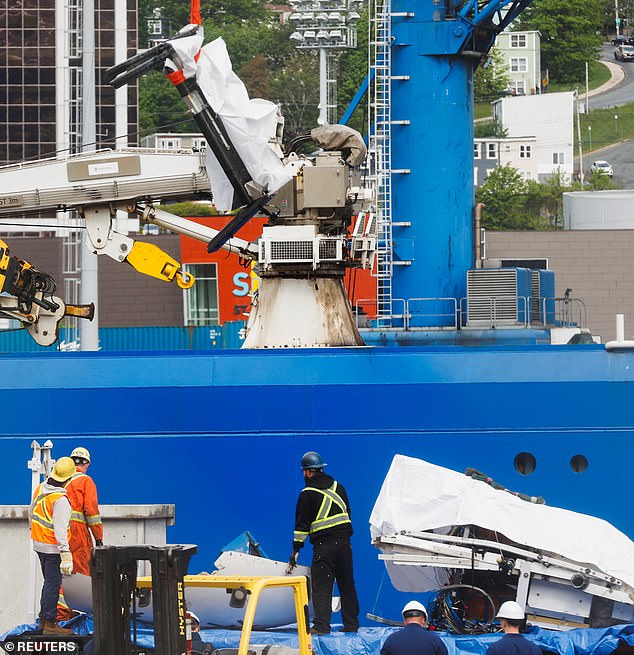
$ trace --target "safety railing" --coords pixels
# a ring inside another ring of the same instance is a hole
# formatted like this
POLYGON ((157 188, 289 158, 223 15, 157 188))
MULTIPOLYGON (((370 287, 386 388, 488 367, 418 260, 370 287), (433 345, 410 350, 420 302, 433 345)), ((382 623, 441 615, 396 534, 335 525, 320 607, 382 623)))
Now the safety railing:
POLYGON ((495 329, 502 327, 529 327, 531 323, 531 297, 508 295, 501 296, 491 296, 472 298, 461 298, 459 315, 461 328, 495 329))
POLYGON ((405 300, 397 298, 392 299, 391 306, 392 311, 388 314, 380 314, 376 297, 367 299, 359 299, 354 303, 353 312, 355 322, 358 328, 373 328, 391 330, 399 330, 408 329, 407 304, 405 300))
POLYGON ((407 329, 458 329, 458 304, 456 298, 409 298, 406 303, 406 320, 407 329))
POLYGON ((477 298, 464 298, 458 299, 449 297, 427 298, 393 299, 394 312, 386 316, 378 315, 376 298, 356 300, 353 311, 357 327, 364 328, 409 330, 440 330, 550 327, 586 327, 586 309, 582 300, 574 298, 541 298, 539 303, 533 304, 531 297, 505 295, 477 298))
POLYGON ((581 299, 566 297, 560 298, 543 298, 541 304, 541 316, 546 318, 546 324, 553 324, 559 327, 577 327, 585 329, 587 324, 587 316, 585 304, 581 299))

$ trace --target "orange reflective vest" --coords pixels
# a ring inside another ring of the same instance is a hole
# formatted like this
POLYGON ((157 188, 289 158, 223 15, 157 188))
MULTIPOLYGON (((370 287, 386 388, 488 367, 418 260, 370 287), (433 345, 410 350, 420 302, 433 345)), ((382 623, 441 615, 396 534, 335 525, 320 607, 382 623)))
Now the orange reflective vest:
MULTIPOLYGON (((56 501, 67 494, 65 489, 61 488, 57 491, 47 494, 42 493, 42 484, 40 484, 35 491, 32 513, 31 530, 31 538, 35 541, 42 543, 55 545, 57 541, 55 537, 53 517, 53 507, 56 501)), ((67 533, 70 539, 70 527, 67 533)))

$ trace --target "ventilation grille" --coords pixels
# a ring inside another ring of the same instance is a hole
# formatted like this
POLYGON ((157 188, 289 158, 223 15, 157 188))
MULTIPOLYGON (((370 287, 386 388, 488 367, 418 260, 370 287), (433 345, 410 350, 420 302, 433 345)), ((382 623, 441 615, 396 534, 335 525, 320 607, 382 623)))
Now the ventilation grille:
POLYGON ((272 262, 293 261, 313 261, 313 241, 271 241, 270 258, 272 262))
POLYGON ((469 323, 477 322, 496 323, 504 322, 518 323, 518 301, 517 272, 512 269, 478 269, 467 272, 468 318, 469 323))
POLYGON ((540 274, 538 270, 532 270, 531 275, 532 303, 531 304, 532 315, 533 319, 543 321, 541 307, 540 278, 540 274))
POLYGON ((320 260, 336 260, 338 254, 337 250, 338 242, 334 240, 321 240, 319 243, 319 256, 320 260))

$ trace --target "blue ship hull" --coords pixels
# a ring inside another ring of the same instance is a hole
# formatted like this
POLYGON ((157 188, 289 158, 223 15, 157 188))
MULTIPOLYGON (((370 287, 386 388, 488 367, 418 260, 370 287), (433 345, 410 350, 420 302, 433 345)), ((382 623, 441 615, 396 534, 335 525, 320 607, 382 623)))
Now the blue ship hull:
MULTIPOLYGON (((369 537, 368 518, 392 457, 399 452, 460 471, 474 466, 513 490, 546 497, 547 503, 601 517, 634 538, 630 506, 630 463, 634 439, 634 352, 609 353, 601 346, 371 348, 292 351, 155 352, 146 354, 52 353, 0 357, 3 374, 0 390, 4 412, 0 441, 6 481, 0 494, 0 504, 27 504, 31 479, 26 465, 32 440, 54 440, 54 458, 67 454, 76 445, 88 446, 94 458, 90 472, 98 483, 102 504, 175 503, 177 524, 167 530, 170 543, 197 543, 200 549, 189 570, 209 570, 221 547, 241 532, 249 529, 272 558, 286 560, 290 552, 296 497, 303 484, 298 462, 306 450, 319 450, 328 464, 328 471, 346 485, 353 507, 355 567, 362 610, 396 619, 403 598, 392 589, 369 537), (522 451, 535 457, 536 467, 530 475, 519 474, 513 462, 522 451), (574 455, 584 455, 588 469, 578 474, 569 465, 574 455)), ((304 552, 299 562, 309 563, 309 552, 304 552)))

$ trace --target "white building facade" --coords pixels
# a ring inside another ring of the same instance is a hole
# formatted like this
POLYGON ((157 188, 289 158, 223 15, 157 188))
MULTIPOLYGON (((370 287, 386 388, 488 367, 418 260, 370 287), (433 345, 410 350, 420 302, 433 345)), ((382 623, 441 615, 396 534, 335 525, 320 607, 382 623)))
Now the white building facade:
POLYGON ((538 181, 543 181, 559 170, 567 181, 573 177, 574 114, 575 92, 562 92, 519 97, 505 97, 493 102, 493 116, 510 138, 522 138, 535 137, 535 153, 538 181))
POLYGON ((536 152, 537 141, 535 137, 501 138, 490 137, 474 138, 474 183, 476 187, 484 183, 490 172, 500 166, 509 165, 519 170, 525 180, 538 180, 538 172, 536 152))

